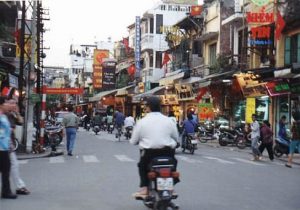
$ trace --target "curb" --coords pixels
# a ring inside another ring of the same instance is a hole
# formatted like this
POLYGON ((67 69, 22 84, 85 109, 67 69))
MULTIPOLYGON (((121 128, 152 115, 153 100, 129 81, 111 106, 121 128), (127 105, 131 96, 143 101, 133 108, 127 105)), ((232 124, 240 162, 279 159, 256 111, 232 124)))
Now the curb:
POLYGON ((62 155, 65 153, 62 151, 58 151, 52 152, 54 151, 49 151, 47 152, 46 152, 42 154, 30 154, 32 153, 26 154, 28 153, 24 154, 17 154, 17 156, 18 160, 22 160, 33 159, 42 158, 53 157, 62 155))
MULTIPOLYGON (((206 143, 199 143, 205 145, 206 145, 210 147, 217 148, 222 148, 226 149, 226 148, 231 151, 240 152, 247 152, 245 153, 249 152, 247 153, 252 154, 251 151, 247 151, 246 149, 240 149, 231 147, 221 146, 217 144, 219 143, 213 142, 208 142, 206 143)), ((285 158, 279 157, 279 158, 275 156, 274 158, 283 162, 287 162, 287 158, 285 158)), ((300 162, 294 162, 293 160, 292 164, 299 165, 300 165, 300 162)))

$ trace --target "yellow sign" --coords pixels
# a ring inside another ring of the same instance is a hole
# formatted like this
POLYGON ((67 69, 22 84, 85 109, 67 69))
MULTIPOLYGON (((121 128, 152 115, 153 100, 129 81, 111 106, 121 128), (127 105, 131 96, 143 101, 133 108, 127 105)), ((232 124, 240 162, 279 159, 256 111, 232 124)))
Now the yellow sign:
MULTIPOLYGON (((30 36, 26 35, 25 36, 25 44, 24 48, 25 52, 24 57, 25 61, 28 61, 31 55, 32 40, 31 40, 30 36)), ((21 49, 17 42, 16 45, 16 57, 19 58, 20 58, 21 54, 21 49)), ((35 48, 35 63, 37 63, 37 52, 35 48)))
POLYGON ((252 123, 252 114, 255 114, 256 104, 256 99, 254 98, 247 98, 246 101, 246 123, 252 123))

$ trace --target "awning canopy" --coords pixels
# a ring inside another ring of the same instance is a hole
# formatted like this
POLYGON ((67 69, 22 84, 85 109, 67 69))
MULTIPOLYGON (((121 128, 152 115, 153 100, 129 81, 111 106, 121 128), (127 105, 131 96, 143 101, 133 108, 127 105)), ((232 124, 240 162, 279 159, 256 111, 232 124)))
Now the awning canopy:
POLYGON ((147 97, 153 95, 159 95, 157 94, 161 93, 161 91, 165 89, 165 86, 160 86, 156 87, 144 93, 143 93, 133 96, 132 102, 136 102, 136 103, 140 102, 142 98, 147 97))
POLYGON ((134 87, 134 85, 129 85, 131 86, 127 86, 122 88, 117 89, 117 91, 115 95, 116 96, 125 96, 129 94, 129 90, 128 92, 129 89, 134 87))
POLYGON ((218 32, 209 32, 207 33, 206 33, 200 36, 201 37, 196 40, 203 41, 204 41, 217 38, 219 34, 218 32))
POLYGON ((101 92, 92 97, 89 98, 89 102, 95 102, 101 100, 101 98, 106 96, 108 95, 115 94, 117 91, 117 89, 113 89, 115 90, 110 90, 101 92))
POLYGON ((165 86, 174 84, 174 81, 177 80, 178 80, 184 77, 184 72, 179 72, 179 73, 163 78, 159 80, 159 85, 161 86, 165 86))

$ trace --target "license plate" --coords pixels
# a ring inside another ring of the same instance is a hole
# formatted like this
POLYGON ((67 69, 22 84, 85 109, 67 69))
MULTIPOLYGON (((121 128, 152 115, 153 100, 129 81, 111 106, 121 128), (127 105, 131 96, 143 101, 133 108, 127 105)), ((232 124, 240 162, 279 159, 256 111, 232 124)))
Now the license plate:
POLYGON ((197 140, 191 140, 192 145, 193 144, 197 144, 197 140))
POLYGON ((173 190, 173 178, 157 178, 157 190, 173 190))

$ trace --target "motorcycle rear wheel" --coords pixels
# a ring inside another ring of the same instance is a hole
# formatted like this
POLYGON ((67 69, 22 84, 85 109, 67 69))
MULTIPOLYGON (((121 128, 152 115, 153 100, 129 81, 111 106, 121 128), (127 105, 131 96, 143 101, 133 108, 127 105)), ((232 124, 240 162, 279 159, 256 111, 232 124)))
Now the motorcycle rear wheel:
POLYGON ((279 158, 280 157, 283 155, 283 152, 280 150, 278 145, 275 145, 274 150, 274 155, 279 158))
POLYGON ((199 140, 201 143, 207 143, 207 139, 205 137, 201 136, 200 135, 199 140))
POLYGON ((237 145, 236 146, 240 149, 245 149, 246 147, 246 140, 241 138, 238 138, 237 141, 237 145))

